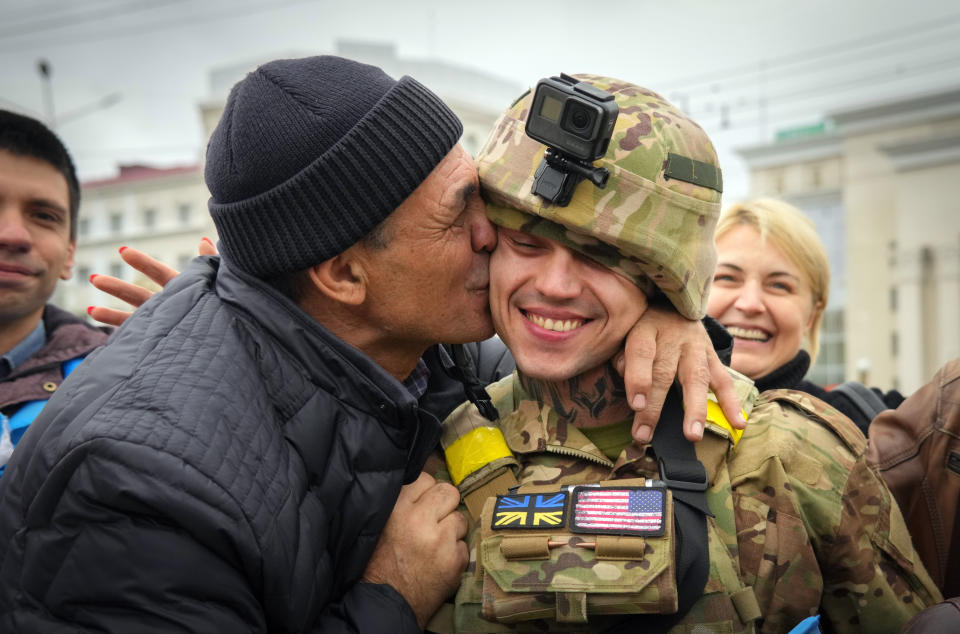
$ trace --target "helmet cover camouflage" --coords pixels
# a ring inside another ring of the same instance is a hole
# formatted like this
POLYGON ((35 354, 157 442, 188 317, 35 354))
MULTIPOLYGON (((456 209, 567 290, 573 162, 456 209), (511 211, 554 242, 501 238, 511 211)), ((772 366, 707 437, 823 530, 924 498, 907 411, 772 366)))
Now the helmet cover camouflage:
POLYGON ((495 224, 552 239, 595 260, 646 287, 646 276, 662 291, 681 314, 693 320, 706 315, 707 298, 716 262, 714 233, 720 208, 720 191, 718 161, 714 147, 701 127, 657 94, 635 85, 602 76, 578 75, 574 77, 614 94, 620 112, 607 153, 595 164, 610 169, 609 181, 603 190, 584 180, 577 186, 569 206, 556 206, 531 193, 534 175, 546 147, 526 135, 524 127, 534 93, 528 92, 501 116, 476 159, 489 217, 495 224), (695 184, 665 168, 676 159, 716 176, 712 185, 695 184))

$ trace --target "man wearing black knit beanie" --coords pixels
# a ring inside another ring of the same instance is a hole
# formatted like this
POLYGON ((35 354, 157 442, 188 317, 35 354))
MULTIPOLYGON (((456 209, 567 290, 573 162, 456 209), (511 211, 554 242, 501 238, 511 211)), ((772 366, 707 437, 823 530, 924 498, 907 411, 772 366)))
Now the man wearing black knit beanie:
MULTIPOLYGON (((222 256, 200 258, 141 309, 60 388, 21 442, 0 483, 0 631, 197 632, 418 631, 457 584, 467 558, 458 492, 420 473, 441 429, 432 412, 445 414, 465 393, 426 368, 447 368, 450 360, 438 343, 478 341, 492 333, 488 304, 488 255, 497 237, 485 215, 473 161, 458 144, 462 124, 436 96, 408 76, 396 81, 376 68, 334 56, 266 63, 235 86, 208 147, 206 175, 222 256)), ((655 423, 675 366, 649 352, 700 344, 696 337, 665 344, 647 318, 633 355, 641 376, 666 378, 647 384, 651 399, 641 415, 655 423)), ((695 361, 684 372, 691 394, 683 427, 694 430, 707 384, 695 361)))
POLYGON ((0 631, 195 632, 418 631, 459 581, 467 556, 457 490, 420 473, 439 437, 440 423, 417 406, 426 384, 421 357, 434 343, 475 341, 490 336, 487 260, 497 238, 484 213, 472 160, 458 144, 462 124, 434 94, 408 76, 396 81, 374 67, 331 56, 266 63, 235 86, 208 147, 206 173, 222 256, 200 258, 140 310, 59 389, 19 445, 0 484, 0 631))

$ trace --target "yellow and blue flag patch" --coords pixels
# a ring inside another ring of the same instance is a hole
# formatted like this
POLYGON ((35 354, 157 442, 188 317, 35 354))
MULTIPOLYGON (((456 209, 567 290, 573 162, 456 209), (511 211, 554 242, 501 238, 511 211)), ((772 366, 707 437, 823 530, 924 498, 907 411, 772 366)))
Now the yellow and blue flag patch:
POLYGON ((566 525, 568 492, 557 492, 542 494, 514 494, 498 496, 494 510, 492 522, 492 529, 532 529, 559 528, 566 525))

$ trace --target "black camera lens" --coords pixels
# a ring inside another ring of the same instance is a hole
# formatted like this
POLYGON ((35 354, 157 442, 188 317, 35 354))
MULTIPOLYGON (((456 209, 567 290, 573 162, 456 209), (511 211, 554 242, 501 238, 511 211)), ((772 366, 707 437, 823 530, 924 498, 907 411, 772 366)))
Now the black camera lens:
POLYGON ((580 103, 576 101, 569 101, 566 113, 561 127, 570 132, 582 138, 590 139, 592 135, 597 116, 596 110, 585 104, 580 103))
POLYGON ((590 119, 589 114, 581 110, 575 110, 571 116, 571 122, 576 129, 583 129, 587 127, 589 123, 590 119))

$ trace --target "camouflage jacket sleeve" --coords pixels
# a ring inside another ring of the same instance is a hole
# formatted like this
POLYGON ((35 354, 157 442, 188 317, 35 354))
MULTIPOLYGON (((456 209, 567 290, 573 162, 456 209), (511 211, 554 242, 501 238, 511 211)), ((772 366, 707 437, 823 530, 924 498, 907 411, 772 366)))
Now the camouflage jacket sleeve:
POLYGON ((745 455, 736 459, 741 477, 735 477, 736 497, 750 497, 750 503, 764 502, 773 512, 767 519, 767 532, 774 530, 776 543, 754 554, 741 543, 742 564, 764 570, 762 562, 754 566, 750 560, 767 558, 769 547, 777 549, 772 582, 761 571, 756 582, 760 596, 769 595, 767 616, 775 621, 779 603, 786 612, 800 603, 813 608, 819 598, 819 612, 832 632, 898 632, 912 616, 940 600, 940 595, 914 549, 901 513, 886 485, 865 461, 866 439, 850 420, 810 395, 778 390, 762 394, 747 431, 761 442, 741 445, 745 455), (780 563, 783 552, 794 552, 793 560, 780 563), (764 465, 751 473, 744 470, 759 464, 764 465), (765 584, 774 584, 767 595, 765 584))
POLYGON ((841 502, 839 524, 835 533, 821 536, 819 558, 825 583, 821 605, 823 616, 840 632, 846 631, 887 632, 896 624, 896 632, 914 615, 942 599, 914 549, 902 515, 885 483, 867 464, 864 455, 859 455, 851 469, 840 498, 841 502))

